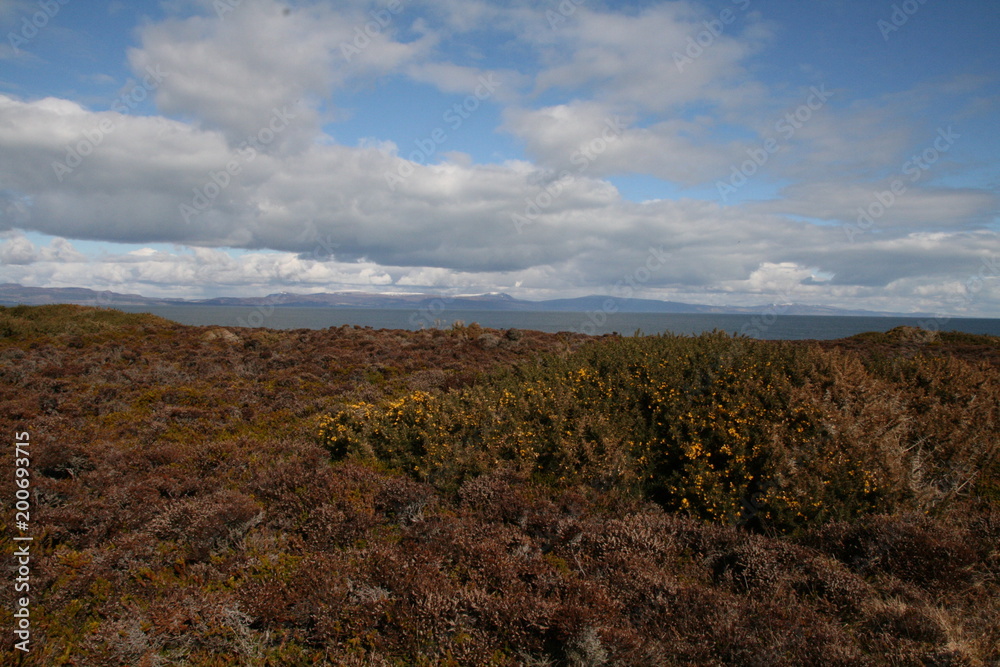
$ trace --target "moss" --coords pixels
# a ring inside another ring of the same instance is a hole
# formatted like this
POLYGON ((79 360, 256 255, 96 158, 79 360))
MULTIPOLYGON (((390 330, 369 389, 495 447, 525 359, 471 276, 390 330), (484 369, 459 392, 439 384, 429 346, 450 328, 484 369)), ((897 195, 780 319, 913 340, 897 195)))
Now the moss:
POLYGON ((85 335, 127 329, 163 329, 175 326, 169 321, 154 315, 140 313, 133 314, 111 309, 62 304, 58 305, 0 307, 0 338, 23 338, 41 336, 64 336, 66 341, 77 347, 86 340, 85 335))

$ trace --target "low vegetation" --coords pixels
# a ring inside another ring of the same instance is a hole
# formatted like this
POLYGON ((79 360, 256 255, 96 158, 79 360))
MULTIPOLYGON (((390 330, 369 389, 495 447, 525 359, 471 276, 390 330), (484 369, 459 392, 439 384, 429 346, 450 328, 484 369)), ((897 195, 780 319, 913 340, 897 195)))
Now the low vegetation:
MULTIPOLYGON (((47 665, 801 665, 989 665, 1000 656, 1000 338, 901 330, 820 343, 757 341, 720 334, 601 338, 466 326, 415 332, 340 327, 321 331, 184 327, 154 317, 67 306, 0 308, 0 421, 3 433, 32 433, 32 650, 22 656, 8 639, 0 648, 0 663, 47 665)), ((4 470, 12 470, 12 446, 2 454, 4 470)), ((10 628, 12 608, 0 610, 10 628)))

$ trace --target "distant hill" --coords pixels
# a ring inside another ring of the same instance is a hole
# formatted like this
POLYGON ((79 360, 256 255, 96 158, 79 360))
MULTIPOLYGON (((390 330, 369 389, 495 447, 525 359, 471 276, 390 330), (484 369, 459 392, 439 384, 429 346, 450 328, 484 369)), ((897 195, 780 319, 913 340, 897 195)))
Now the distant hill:
POLYGON ((83 288, 38 288, 9 283, 0 285, 0 305, 39 305, 63 303, 111 307, 122 306, 162 306, 181 305, 204 306, 247 306, 394 309, 416 309, 446 306, 452 309, 495 311, 661 313, 722 314, 756 314, 767 312, 784 315, 904 317, 927 317, 932 313, 905 313, 848 309, 802 304, 763 304, 751 306, 718 306, 666 301, 593 295, 581 297, 538 301, 521 300, 504 293, 454 296, 427 294, 387 294, 349 292, 302 294, 283 292, 260 297, 222 297, 194 300, 167 298, 151 298, 136 294, 124 294, 108 291, 101 292, 83 288))
POLYGON ((120 306, 175 305, 188 303, 181 299, 159 299, 146 297, 136 294, 124 294, 108 291, 99 291, 83 288, 48 288, 28 287, 12 283, 0 284, 0 305, 32 305, 71 304, 95 306, 120 306))

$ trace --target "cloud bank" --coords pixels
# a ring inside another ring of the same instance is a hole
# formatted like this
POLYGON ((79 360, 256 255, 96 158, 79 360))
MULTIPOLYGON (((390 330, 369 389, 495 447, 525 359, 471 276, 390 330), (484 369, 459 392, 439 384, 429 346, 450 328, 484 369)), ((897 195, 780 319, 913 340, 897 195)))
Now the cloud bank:
POLYGON ((37 285, 77 285, 176 296, 346 289, 474 291, 505 290, 527 298, 606 292, 656 251, 669 258, 640 287, 643 296, 735 304, 779 300, 898 310, 948 310, 954 314, 1000 314, 998 275, 988 275, 962 304, 953 298, 1000 255, 997 191, 960 178, 962 143, 978 140, 957 114, 951 124, 917 117, 943 98, 962 100, 981 94, 996 82, 965 79, 931 96, 919 87, 902 94, 864 94, 811 80, 777 82, 761 73, 759 60, 780 42, 781 27, 744 0, 715 11, 693 2, 665 2, 621 11, 576 3, 571 13, 520 3, 320 3, 295 6, 262 0, 219 10, 212 2, 137 27, 137 44, 125 54, 133 78, 107 110, 56 95, 36 98, 0 93, 0 260, 3 279, 37 285), (403 143, 375 136, 349 143, 335 138, 360 97, 384 95, 389 104, 409 104, 398 90, 415 88, 448 100, 439 127, 403 143), (493 132, 520 147, 521 154, 474 160, 452 136, 495 116, 493 132), (636 198, 622 190, 629 177, 662 182, 665 197, 636 198), (132 251, 96 255, 76 249, 85 241, 135 245, 132 251), (155 110, 139 113, 139 97, 155 110))

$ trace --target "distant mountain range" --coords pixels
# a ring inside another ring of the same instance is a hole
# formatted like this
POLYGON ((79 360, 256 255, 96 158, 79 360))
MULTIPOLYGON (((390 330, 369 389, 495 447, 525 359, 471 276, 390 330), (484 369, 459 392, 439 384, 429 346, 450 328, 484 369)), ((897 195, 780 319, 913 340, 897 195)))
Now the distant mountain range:
POLYGON ((831 316, 926 317, 932 313, 905 313, 859 310, 800 304, 763 304, 751 306, 717 306, 655 300, 594 295, 575 298, 534 301, 520 300, 503 293, 455 296, 427 294, 382 294, 355 292, 300 294, 283 292, 262 297, 223 297, 196 300, 146 297, 136 294, 124 294, 107 291, 101 292, 83 288, 38 288, 9 283, 0 285, 0 305, 15 305, 76 304, 107 307, 130 306, 209 306, 357 308, 376 309, 426 309, 432 312, 445 308, 452 310, 564 312, 594 312, 728 314, 759 314, 764 312, 787 315, 831 316))

